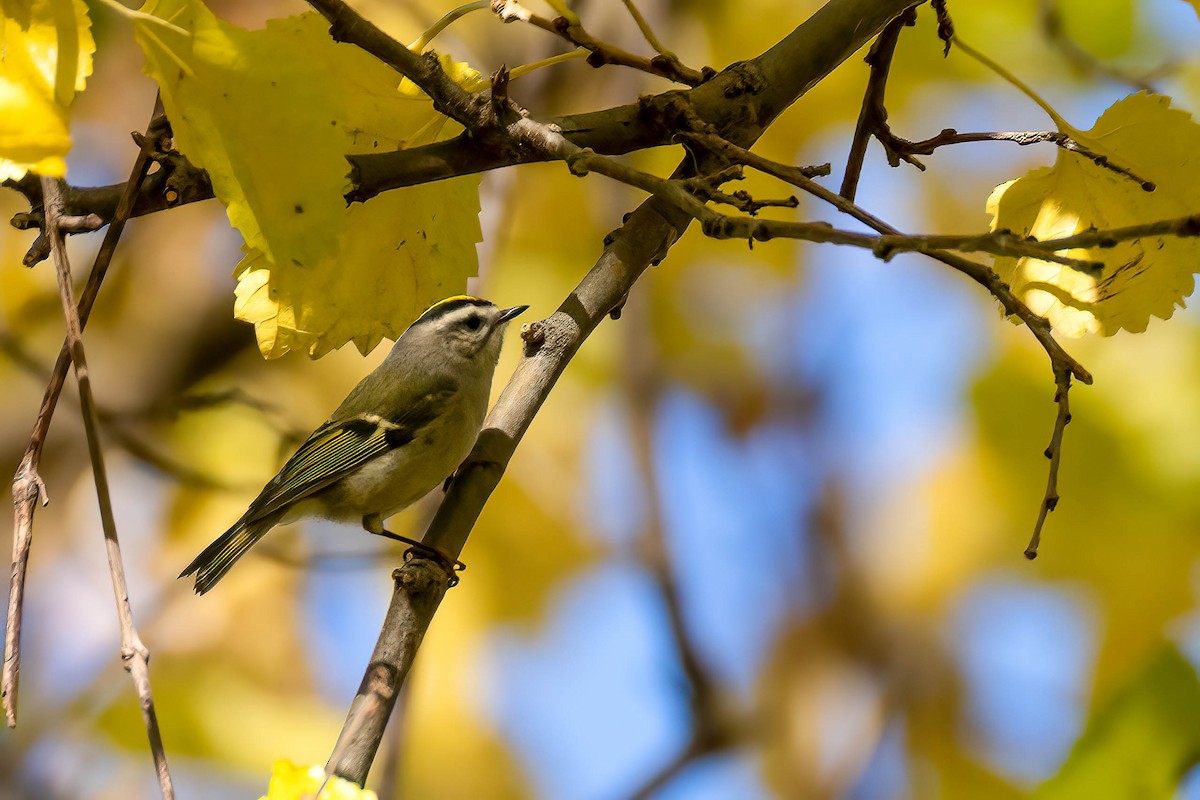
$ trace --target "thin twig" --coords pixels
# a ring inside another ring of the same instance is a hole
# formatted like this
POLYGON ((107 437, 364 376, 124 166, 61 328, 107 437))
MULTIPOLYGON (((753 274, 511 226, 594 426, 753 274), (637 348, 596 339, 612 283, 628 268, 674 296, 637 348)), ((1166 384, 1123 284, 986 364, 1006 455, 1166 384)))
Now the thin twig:
MULTIPOLYGON (((144 175, 129 201, 124 199, 129 190, 129 182, 97 187, 72 187, 64 184, 61 192, 68 215, 81 221, 79 227, 89 229, 95 222, 92 218, 111 225, 122 202, 129 202, 131 210, 125 215, 130 218, 158 212, 181 205, 213 198, 213 191, 207 173, 191 164, 184 156, 173 150, 163 151, 164 145, 169 142, 169 126, 160 111, 157 124, 163 133, 154 135, 153 160, 161 167, 152 174, 144 175)), ((5 180, 2 185, 23 194, 30 204, 32 211, 15 214, 10 224, 17 229, 41 229, 43 224, 41 183, 31 174, 19 180, 5 180)), ((25 266, 32 266, 48 257, 49 249, 44 236, 38 236, 23 260, 25 266)))
MULTIPOLYGON (((7 724, 15 728, 19 683, 21 626, 25 581, 32 538, 33 517, 38 501, 44 506, 48 501, 45 485, 39 473, 42 452, 51 421, 64 384, 71 357, 69 340, 65 340, 54 367, 27 447, 13 479, 14 525, 13 559, 5 634, 5 657, 0 682, 7 724)), ((85 326, 138 192, 153 160, 154 143, 168 131, 160 100, 156 99, 155 108, 145 136, 140 141, 140 150, 120 197, 79 301, 78 314, 81 330, 85 326)))
POLYGON ((418 53, 422 51, 446 28, 462 17, 474 11, 488 9, 490 0, 476 0, 456 7, 444 15, 428 29, 415 41, 408 48, 418 53))
POLYGON ((1059 500, 1057 482, 1062 452, 1062 443, 1066 425, 1071 421, 1068 398, 1071 382, 1071 372, 1056 366, 1054 372, 1056 387, 1055 400, 1058 410, 1050 443, 1044 454, 1050 461, 1046 492, 1041 503, 1031 539, 1024 553, 1027 558, 1032 560, 1037 557, 1043 527, 1049 513, 1055 509, 1059 500))
POLYGON ((494 0, 492 9, 505 22, 521 21, 556 35, 575 46, 589 51, 588 62, 592 67, 600 67, 608 64, 621 65, 693 87, 701 84, 717 73, 710 68, 695 70, 684 65, 673 55, 659 50, 659 55, 648 59, 597 39, 580 24, 577 18, 573 20, 565 16, 549 19, 531 12, 515 0, 494 0))
POLYGON ((436 53, 418 54, 407 48, 357 13, 342 0, 308 0, 309 4, 330 22, 330 37, 335 41, 355 44, 407 77, 432 99, 435 110, 462 124, 469 131, 477 130, 481 126, 482 106, 486 105, 486 99, 463 89, 443 69, 436 53))
POLYGON ((985 141, 1011 141, 1023 146, 1046 142, 1052 143, 1064 150, 1075 153, 1090 160, 1099 167, 1109 170, 1140 185, 1144 191, 1151 192, 1156 189, 1156 184, 1139 176, 1129 169, 1113 163, 1104 155, 1094 151, 1062 131, 983 132, 961 133, 952 128, 945 129, 934 137, 914 142, 895 135, 887 128, 880 130, 877 134, 888 153, 889 162, 894 168, 902 159, 924 171, 924 164, 911 157, 917 155, 930 155, 939 147, 956 144, 985 141))
MULTIPOLYGON (((896 252, 914 252, 929 255, 941 251, 984 252, 999 256, 1026 257, 1065 265, 1080 270, 1094 272, 1104 268, 1102 262, 1057 255, 1048 244, 1002 231, 973 235, 914 235, 894 234, 872 235, 834 228, 826 223, 771 220, 725 214, 708 209, 701 211, 699 206, 689 203, 687 210, 703 223, 704 233, 712 238, 754 241, 768 241, 775 238, 797 239, 817 243, 847 245, 871 250, 880 259, 886 261, 896 252)), ((1111 239, 1110 231, 1099 232, 1107 240, 1111 239)), ((1175 221, 1166 221, 1155 225, 1168 225, 1175 221)))
MULTIPOLYGON (((989 267, 953 253, 935 251, 924 254, 965 274, 986 288, 1001 304, 1008 314, 1018 317, 1031 331, 1047 353, 1053 365, 1067 368, 1081 383, 1092 384, 1092 375, 1065 351, 1053 337, 1049 323, 1043 318, 1033 313, 989 267)), ((823 200, 882 234, 893 235, 901 234, 896 228, 806 176, 800 169, 774 162, 713 134, 705 133, 682 133, 679 138, 704 146, 734 163, 741 163, 777 177, 823 200)))
MULTIPOLYGON (((1027 558, 1035 558, 1046 516, 1058 503, 1058 465, 1062 456, 1062 434, 1070 419, 1067 397, 1072 376, 1087 384, 1092 384, 1092 375, 1069 355, 1051 334, 1048 321, 1031 312, 989 268, 952 253, 928 253, 934 258, 975 279, 1001 301, 1008 312, 1018 314, 1049 356, 1057 387, 1058 416, 1046 455, 1050 460, 1050 475, 1031 541, 1025 552, 1027 558)), ((681 134, 690 143, 703 146, 723 156, 729 161, 757 169, 814 195, 881 233, 900 233, 890 225, 811 179, 799 169, 774 162, 709 133, 681 134)), ((1140 225, 1108 232, 1121 234, 1130 238, 1158 233, 1158 225, 1165 224, 1192 233, 1200 218, 1184 217, 1163 223, 1152 223, 1150 232, 1140 225)), ((1095 231, 1049 242, 1041 242, 1045 247, 1112 246, 1095 231)))
POLYGON ((952 44, 955 40, 955 31, 953 22, 948 9, 946 0, 931 0, 930 4, 934 11, 937 22, 937 33, 939 38, 944 44, 943 56, 948 57, 952 44))
POLYGON ((153 701, 148 670, 149 654, 134 626, 104 460, 97 427, 96 412, 82 338, 82 323, 75 300, 70 268, 66 254, 64 236, 57 226, 58 216, 62 211, 62 201, 55 178, 42 177, 47 236, 56 268, 71 358, 78 386, 90 461, 94 478, 121 634, 121 657, 134 682, 163 799, 173 800, 174 792, 153 701))
POLYGON ((649 24, 636 5, 632 0, 622 0, 627 10, 649 45, 660 55, 677 60, 675 54, 667 48, 658 38, 649 24))
POLYGON ((840 191, 840 195, 850 201, 854 200, 870 138, 886 126, 887 113, 884 104, 884 97, 891 64, 902 28, 913 25, 916 19, 915 8, 910 8, 887 25, 879 35, 864 60, 870 67, 869 78, 853 138, 840 191))
MULTIPOLYGON (((897 136, 888 125, 885 101, 886 83, 901 27, 915 23, 915 6, 888 25, 880 34, 865 59, 871 69, 848 159, 840 194, 847 199, 854 200, 869 140, 873 135, 884 148, 890 166, 897 168, 902 160, 924 171, 926 166, 915 156, 932 154, 936 148, 951 144, 984 141, 1012 141, 1024 146, 1039 142, 1051 142, 1063 149, 1077 153, 1099 166, 1138 183, 1145 191, 1155 191, 1154 183, 1140 177, 1128 169, 1110 162, 1107 156, 1094 151, 1062 131, 1038 132, 1000 132, 960 134, 949 128, 934 137, 916 142, 897 136)), ((938 15, 939 35, 946 43, 947 53, 953 36, 953 28, 943 3, 935 3, 938 15)), ((1054 0, 1042 0, 1042 20, 1049 36, 1051 30, 1061 31, 1054 0)))
MULTIPOLYGON (((1093 272, 1104 265, 1098 262, 1056 255, 1050 246, 1002 231, 969 236, 933 235, 907 235, 896 232, 873 235, 838 229, 824 222, 800 222, 762 219, 724 214, 708 207, 691 189, 688 183, 669 180, 636 169, 628 165, 577 147, 559 135, 540 135, 542 147, 562 158, 576 176, 595 172, 667 199, 701 223, 704 234, 713 238, 767 241, 773 238, 791 238, 820 243, 847 245, 868 249, 884 260, 900 250, 932 255, 948 250, 978 251, 1017 257, 1031 257, 1093 272)), ((1192 225, 1180 224, 1177 229, 1191 236, 1192 225)), ((1010 291, 1003 290, 1015 301, 1010 291)))
POLYGON ((1191 237, 1200 235, 1200 213, 1183 217, 1103 230, 1090 230, 1062 238, 1040 240, 1028 239, 1037 242, 1038 247, 1056 250, 1063 250, 1081 248, 1112 248, 1122 241, 1161 236, 1191 237))
MULTIPOLYGON (((1021 236, 1005 229, 976 235, 918 235, 886 234, 871 236, 833 228, 822 223, 793 222, 727 215, 712 212, 701 220, 706 223, 706 233, 715 238, 750 239, 764 241, 777 237, 855 246, 871 249, 880 259, 887 260, 893 252, 907 251, 931 255, 937 251, 984 252, 999 256, 1023 257, 1066 265, 1076 269, 1092 272, 1105 268, 1103 262, 1057 255, 1061 251, 1074 249, 1111 248, 1124 241, 1167 236, 1186 238, 1200 236, 1200 214, 1110 229, 1090 230, 1062 238, 1040 240, 1031 236, 1021 236)), ((751 201, 751 207, 776 204, 762 201, 751 201)))

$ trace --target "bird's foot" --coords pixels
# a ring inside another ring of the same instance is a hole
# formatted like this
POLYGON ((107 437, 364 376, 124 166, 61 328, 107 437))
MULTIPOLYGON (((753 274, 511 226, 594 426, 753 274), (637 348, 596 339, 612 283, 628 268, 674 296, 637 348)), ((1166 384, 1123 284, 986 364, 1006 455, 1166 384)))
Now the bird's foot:
POLYGON ((378 534, 411 545, 404 553, 406 563, 417 557, 425 558, 438 564, 449 575, 448 588, 452 588, 460 582, 457 573, 466 569, 466 565, 461 561, 450 557, 437 548, 416 540, 384 530, 378 534))

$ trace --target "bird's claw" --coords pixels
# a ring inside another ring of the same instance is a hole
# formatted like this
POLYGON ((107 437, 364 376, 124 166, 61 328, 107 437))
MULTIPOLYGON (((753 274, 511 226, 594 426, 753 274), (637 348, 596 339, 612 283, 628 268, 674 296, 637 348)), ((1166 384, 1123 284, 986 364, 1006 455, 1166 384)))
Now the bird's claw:
POLYGON ((448 574, 447 588, 452 588, 460 582, 457 573, 466 569, 466 565, 461 561, 450 557, 437 548, 409 538, 393 535, 398 540, 411 545, 404 553, 404 559, 406 563, 418 557, 427 559, 435 562, 448 574))

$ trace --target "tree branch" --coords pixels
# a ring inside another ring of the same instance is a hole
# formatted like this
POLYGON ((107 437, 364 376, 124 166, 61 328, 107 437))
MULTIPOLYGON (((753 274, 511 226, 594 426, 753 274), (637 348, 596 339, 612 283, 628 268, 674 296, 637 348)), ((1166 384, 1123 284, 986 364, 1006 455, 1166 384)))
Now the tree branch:
POLYGON ((854 201, 870 138, 882 128, 886 128, 887 113, 884 103, 885 90, 892 60, 902 29, 915 23, 915 7, 909 9, 888 24, 879 35, 865 59, 870 68, 869 78, 848 157, 840 193, 847 200, 854 201))
MULTIPOLYGON (((942 251, 931 251, 927 255, 961 272, 980 284, 1001 303, 1007 314, 1017 317, 1030 329, 1050 358, 1052 365, 1066 369, 1084 384, 1092 384, 1092 375, 1064 350, 1053 337, 1050 324, 1042 317, 1033 313, 989 267, 958 255, 942 251)), ((901 233, 896 228, 809 178, 799 168, 778 164, 713 134, 683 133, 679 138, 702 144, 735 163, 741 163, 777 177, 819 198, 881 233, 891 235, 901 233)))
MULTIPOLYGON (((483 506, 500 479, 516 447, 560 375, 589 334, 623 300, 641 273, 652 263, 658 263, 688 226, 689 217, 656 196, 643 203, 611 238, 598 262, 553 315, 523 332, 527 351, 488 417, 473 452, 457 474, 424 537, 424 542, 457 559, 483 506)), ((905 0, 831 0, 806 22, 757 59, 740 64, 687 94, 713 106, 711 123, 732 140, 751 145, 778 114, 868 40, 893 17, 910 4, 905 0)), ((374 656, 326 771, 363 785, 398 690, 441 598, 441 591, 425 589, 427 578, 404 578, 405 572, 437 570, 446 581, 450 577, 432 562, 416 556, 401 569, 375 656, 388 652, 396 658, 382 665, 374 656), (416 643, 407 648, 386 645, 395 639, 416 643), (374 687, 376 679, 387 681, 386 686, 374 687)), ((511 137, 508 143, 542 148, 546 158, 560 158, 571 164, 581 150, 559 133, 531 120, 506 118, 503 136, 511 137)), ((314 5, 341 14, 348 12, 330 0, 315 0, 314 5)), ((366 42, 389 54, 392 50, 369 38, 366 42)), ((469 130, 483 128, 482 120, 465 125, 469 130)))
POLYGON ((1032 560, 1037 557, 1042 530, 1048 514, 1055 509, 1060 498, 1057 491, 1057 480, 1061 459, 1063 438, 1066 426, 1071 420, 1068 396, 1071 384, 1071 373, 1056 366, 1054 372, 1056 387, 1055 399, 1058 409, 1050 443, 1044 454, 1050 462, 1047 486, 1044 497, 1039 507, 1039 512, 1030 541, 1024 553, 1027 558, 1032 560))
MULTIPOLYGON (((556 35, 574 46, 589 51, 587 62, 597 68, 609 64, 625 66, 679 83, 694 87, 714 76, 716 72, 710 68, 696 70, 685 66, 672 54, 660 51, 658 56, 647 59, 595 38, 579 23, 565 17, 558 17, 552 20, 532 13, 515 0, 493 0, 493 10, 505 22, 521 21, 556 35)), ((627 7, 644 33, 648 30, 643 19, 633 6, 626 2, 627 7)))
POLYGON ((155 710, 148 672, 149 654, 134 626, 104 460, 97 427, 96 412, 82 337, 82 321, 75 301, 70 268, 65 249, 64 235, 57 225, 63 206, 55 178, 42 177, 46 230, 56 268, 70 354, 79 390, 83 420, 102 524, 121 635, 121 657, 134 682, 163 799, 174 800, 174 792, 155 710))
POLYGON ((1152 182, 1142 178, 1128 169, 1110 162, 1107 156, 1094 151, 1064 132, 1056 131, 986 132, 960 133, 952 128, 943 129, 938 135, 919 141, 911 141, 895 135, 884 125, 875 133, 887 151, 890 165, 896 168, 902 159, 924 171, 924 164, 912 157, 916 155, 930 155, 938 148, 948 145, 986 141, 1010 141, 1022 146, 1045 142, 1053 143, 1061 149, 1076 153, 1090 160, 1099 167, 1109 170, 1140 185, 1144 191, 1153 192, 1157 186, 1152 182))
MULTIPOLYGON (((41 456, 46 436, 71 363, 70 336, 61 347, 27 447, 13 479, 14 525, 13 559, 5 635, 5 657, 0 683, 8 726, 15 727, 20 665, 20 640, 25 580, 32 539, 32 525, 37 503, 48 504, 45 485, 39 473, 41 456)), ((77 312, 81 331, 85 326, 125 225, 153 159, 156 142, 169 136, 169 128, 162 110, 161 100, 156 100, 155 108, 145 136, 139 140, 140 150, 113 214, 111 224, 105 235, 80 298, 77 312)))
MULTIPOLYGON (((860 47, 888 21, 914 3, 910 0, 832 0, 768 51, 750 61, 736 63, 696 88, 684 91, 669 91, 629 105, 547 121, 572 145, 611 156, 669 144, 681 126, 679 112, 686 107, 706 123, 749 146, 782 111, 860 47)), ((524 148, 504 135, 479 135, 484 120, 464 122, 469 133, 450 141, 411 150, 350 156, 352 188, 346 199, 361 202, 389 189, 521 163, 551 160, 559 156, 544 150, 524 148)), ((410 60, 390 57, 394 48, 381 46, 373 35, 363 46, 409 78, 410 60)), ((332 0, 319 0, 318 6, 338 5, 332 0)))
MULTIPOLYGON (((194 166, 183 156, 172 149, 168 121, 159 113, 158 132, 146 132, 153 140, 150 147, 150 162, 160 166, 156 173, 144 175, 132 193, 126 218, 142 216, 213 197, 213 190, 206 172, 194 166)), ((114 220, 130 186, 129 182, 97 187, 73 187, 63 184, 61 191, 66 216, 82 220, 90 220, 90 224, 65 231, 71 233, 97 229, 114 220)), ((23 194, 31 205, 31 212, 15 214, 10 224, 17 229, 40 229, 44 222, 42 213, 43 199, 40 181, 32 173, 19 180, 5 180, 2 185, 23 194)), ((32 266, 48 257, 49 250, 44 236, 39 236, 24 259, 25 266, 32 266)))

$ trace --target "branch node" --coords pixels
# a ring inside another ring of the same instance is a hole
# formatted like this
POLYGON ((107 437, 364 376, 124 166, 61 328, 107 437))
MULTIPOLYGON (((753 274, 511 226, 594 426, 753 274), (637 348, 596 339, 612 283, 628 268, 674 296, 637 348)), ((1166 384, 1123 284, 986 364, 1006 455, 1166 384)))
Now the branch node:
POLYGON ((415 598, 436 594, 440 597, 445 590, 458 582, 457 576, 444 565, 415 551, 411 551, 412 557, 406 556, 405 565, 394 570, 392 576, 397 588, 406 592, 409 596, 415 598))
POLYGON ((932 5, 936 13, 938 28, 937 30, 938 36, 944 43, 944 49, 943 56, 947 57, 951 46, 954 35, 954 28, 952 20, 947 9, 945 0, 933 0, 932 5))
POLYGON ((491 75, 491 95, 490 100, 493 113, 498 119, 502 117, 509 103, 508 90, 510 75, 507 66, 503 64, 491 75))
POLYGON ((40 229, 44 221, 44 214, 40 211, 31 211, 29 212, 18 212, 14 214, 10 221, 10 225, 14 228, 20 230, 40 229))
POLYGON ((1061 461, 1063 436, 1065 428, 1072 418, 1069 409, 1069 392, 1073 371, 1071 367, 1055 361, 1053 367, 1056 386, 1054 402, 1059 406, 1050 443, 1044 452, 1050 463, 1046 489, 1030 541, 1024 552, 1026 558, 1033 559, 1037 555, 1042 530, 1048 514, 1055 510, 1060 499, 1057 489, 1058 474, 1061 461))
POLYGON ((66 233, 74 233, 91 232, 100 229, 105 224, 101 217, 93 212, 85 215, 65 215, 59 218, 59 229, 66 233))
POLYGON ((609 316, 611 320, 616 321, 620 319, 629 296, 629 292, 626 292, 609 312, 609 316))
POLYGON ((524 352, 526 356, 530 356, 538 351, 545 341, 545 325, 544 321, 537 321, 529 323, 523 324, 521 328, 520 336, 525 345, 524 352))
POLYGON ((51 248, 49 240, 44 234, 39 233, 22 260, 25 267, 32 267, 48 258, 50 254, 51 248))
POLYGON ((583 148, 571 153, 564 158, 570 172, 577 177, 582 177, 589 174, 589 170, 586 164, 595 154, 591 148, 583 148))

